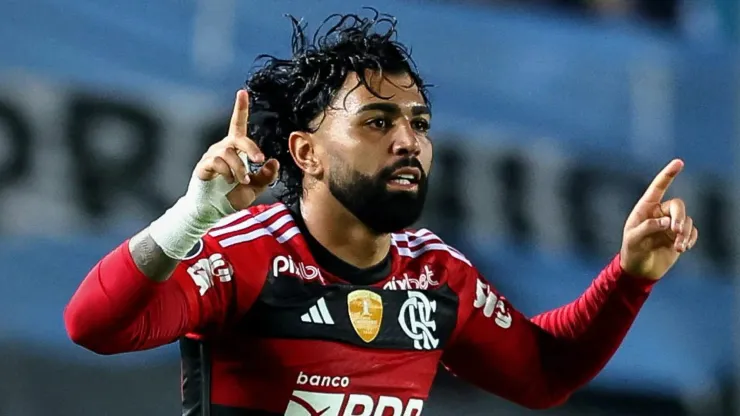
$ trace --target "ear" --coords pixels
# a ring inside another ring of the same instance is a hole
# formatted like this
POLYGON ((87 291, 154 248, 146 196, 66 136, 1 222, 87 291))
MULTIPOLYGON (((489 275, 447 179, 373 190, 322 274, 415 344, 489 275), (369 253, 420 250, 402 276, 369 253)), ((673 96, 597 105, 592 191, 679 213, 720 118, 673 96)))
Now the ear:
POLYGON ((316 153, 314 137, 311 133, 305 132, 297 131, 291 133, 288 139, 290 153, 295 163, 303 170, 306 175, 314 177, 320 177, 323 173, 323 167, 316 153))

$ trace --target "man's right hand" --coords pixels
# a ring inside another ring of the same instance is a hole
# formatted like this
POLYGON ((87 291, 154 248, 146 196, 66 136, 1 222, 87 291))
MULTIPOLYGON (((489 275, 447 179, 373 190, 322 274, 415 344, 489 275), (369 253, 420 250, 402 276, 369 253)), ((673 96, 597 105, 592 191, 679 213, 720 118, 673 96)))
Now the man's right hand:
POLYGON ((246 91, 240 90, 237 95, 228 136, 209 148, 197 165, 191 177, 186 194, 159 218, 151 223, 149 227, 130 239, 129 250, 136 265, 143 274, 156 281, 164 281, 170 276, 178 261, 185 258, 188 253, 210 228, 226 215, 249 207, 266 188, 277 179, 279 166, 277 161, 272 159, 266 162, 255 173, 249 173, 247 166, 250 160, 255 163, 264 163, 264 156, 256 144, 247 137, 248 96, 246 91))
POLYGON ((208 149, 196 166, 193 179, 209 182, 207 187, 208 197, 221 214, 225 214, 224 209, 218 206, 227 203, 236 211, 248 208, 267 187, 278 179, 279 165, 276 159, 271 159, 266 162, 264 155, 256 144, 247 135, 247 124, 249 112, 249 100, 247 91, 242 89, 237 92, 235 103, 228 133, 226 137, 208 149), (258 164, 264 163, 258 171, 250 173, 248 167, 248 161, 258 164))

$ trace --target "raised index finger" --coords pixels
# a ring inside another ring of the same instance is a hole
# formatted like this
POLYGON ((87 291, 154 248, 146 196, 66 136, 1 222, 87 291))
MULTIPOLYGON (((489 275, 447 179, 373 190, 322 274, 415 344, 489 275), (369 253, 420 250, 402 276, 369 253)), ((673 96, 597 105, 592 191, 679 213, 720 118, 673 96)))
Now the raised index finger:
POLYGON ((247 123, 249 111, 249 100, 247 91, 241 88, 237 93, 228 133, 229 136, 236 137, 246 137, 247 133, 247 123))
POLYGON ((642 201, 653 202, 660 202, 663 198, 667 190, 670 186, 675 178, 682 170, 684 166, 684 162, 679 159, 674 159, 667 165, 663 169, 654 179, 646 191, 641 199, 642 201))

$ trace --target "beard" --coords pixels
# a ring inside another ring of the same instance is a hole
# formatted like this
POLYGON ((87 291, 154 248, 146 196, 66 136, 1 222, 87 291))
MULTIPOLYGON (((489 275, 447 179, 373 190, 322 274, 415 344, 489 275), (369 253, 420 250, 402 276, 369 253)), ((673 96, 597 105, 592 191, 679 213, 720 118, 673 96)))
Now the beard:
POLYGON ((371 230, 379 235, 399 231, 410 226, 420 218, 426 198, 427 188, 427 176, 417 158, 407 158, 399 161, 383 169, 373 176, 361 173, 344 165, 338 170, 329 175, 329 190, 332 194, 342 205, 371 230), (418 168, 421 172, 416 191, 393 191, 388 189, 388 182, 392 177, 393 172, 404 167, 411 167, 418 168))

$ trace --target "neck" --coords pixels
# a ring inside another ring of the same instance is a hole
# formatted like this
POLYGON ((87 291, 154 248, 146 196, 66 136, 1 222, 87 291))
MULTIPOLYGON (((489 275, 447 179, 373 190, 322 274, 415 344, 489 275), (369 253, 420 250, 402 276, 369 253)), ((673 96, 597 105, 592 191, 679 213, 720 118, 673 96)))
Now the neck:
POLYGON ((317 195, 319 190, 305 194, 300 204, 300 212, 311 235, 324 247, 331 253, 347 263, 359 268, 367 268, 382 262, 389 252, 391 239, 389 234, 383 234, 379 235, 371 231, 331 195, 317 195))

